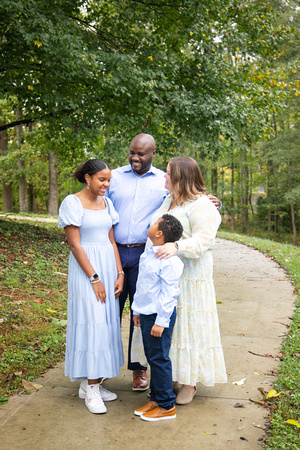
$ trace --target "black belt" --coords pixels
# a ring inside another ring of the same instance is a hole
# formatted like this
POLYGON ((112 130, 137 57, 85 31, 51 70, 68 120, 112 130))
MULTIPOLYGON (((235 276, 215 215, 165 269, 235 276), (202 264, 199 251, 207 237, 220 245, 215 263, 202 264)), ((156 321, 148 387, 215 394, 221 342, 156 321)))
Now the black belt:
POLYGON ((118 246, 127 247, 138 247, 145 246, 145 243, 141 243, 129 244, 123 244, 117 243, 118 246))

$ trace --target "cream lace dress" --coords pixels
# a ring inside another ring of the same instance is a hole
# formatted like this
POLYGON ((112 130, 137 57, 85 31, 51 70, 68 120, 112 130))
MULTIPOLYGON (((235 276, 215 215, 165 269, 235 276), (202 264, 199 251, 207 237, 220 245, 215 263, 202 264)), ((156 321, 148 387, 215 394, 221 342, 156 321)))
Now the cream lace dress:
MULTIPOLYGON (((173 333, 171 347, 169 355, 172 361, 173 380, 182 384, 195 385, 199 382, 206 386, 212 386, 216 383, 227 383, 226 370, 220 336, 218 316, 216 305, 216 299, 213 281, 213 260, 211 250, 214 246, 216 234, 221 221, 221 217, 215 206, 211 203, 206 195, 200 195, 194 200, 189 200, 169 211, 172 199, 168 195, 162 205, 152 217, 151 224, 156 222, 163 214, 171 214, 178 218, 183 226, 184 232, 179 244, 179 250, 178 255, 184 263, 184 270, 180 284, 180 294, 178 298, 177 317, 173 333)), ((135 359, 141 359, 142 352, 138 352, 135 344, 135 359)))

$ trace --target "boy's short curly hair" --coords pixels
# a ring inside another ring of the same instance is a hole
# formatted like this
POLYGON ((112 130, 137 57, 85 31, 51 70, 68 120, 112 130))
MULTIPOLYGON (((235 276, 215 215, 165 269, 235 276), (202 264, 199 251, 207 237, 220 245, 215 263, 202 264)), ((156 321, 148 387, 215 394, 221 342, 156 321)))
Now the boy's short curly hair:
POLYGON ((170 242, 174 242, 180 239, 182 235, 183 231, 183 228, 181 223, 177 218, 170 214, 164 214, 158 224, 158 230, 162 231, 164 235, 165 241, 165 243, 170 242))

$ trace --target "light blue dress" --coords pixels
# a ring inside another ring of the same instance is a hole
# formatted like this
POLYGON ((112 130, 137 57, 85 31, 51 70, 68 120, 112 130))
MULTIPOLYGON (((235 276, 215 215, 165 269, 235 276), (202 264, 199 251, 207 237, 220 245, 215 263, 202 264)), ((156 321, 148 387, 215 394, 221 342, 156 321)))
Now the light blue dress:
POLYGON ((110 378, 117 376, 124 362, 120 325, 119 301, 114 296, 114 284, 117 278, 117 270, 113 247, 109 239, 108 233, 112 226, 118 222, 119 218, 110 199, 104 197, 107 207, 103 210, 91 210, 83 208, 80 199, 74 195, 69 195, 63 201, 59 210, 58 226, 62 228, 68 225, 73 225, 79 227, 81 245, 93 267, 103 283, 106 291, 106 302, 102 303, 97 301, 91 282, 77 262, 73 254, 70 254, 69 263, 68 290, 68 318, 66 342, 65 375, 70 377, 71 382, 83 378, 94 379, 103 377, 110 378))

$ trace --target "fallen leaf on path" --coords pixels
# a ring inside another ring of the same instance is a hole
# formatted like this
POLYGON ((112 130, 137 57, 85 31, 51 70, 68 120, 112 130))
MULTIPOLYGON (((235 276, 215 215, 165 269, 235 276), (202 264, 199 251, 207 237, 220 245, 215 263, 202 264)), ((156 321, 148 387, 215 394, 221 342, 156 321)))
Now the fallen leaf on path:
POLYGON ((246 378, 244 378, 238 381, 236 381, 231 384, 235 385, 238 385, 239 386, 244 384, 246 380, 246 378))
POLYGON ((264 389, 265 388, 259 387, 258 389, 262 394, 265 399, 265 397, 266 393, 264 389))
POLYGON ((27 390, 32 391, 38 390, 42 388, 44 386, 36 383, 32 383, 28 381, 23 379, 22 382, 23 387, 27 390))
POLYGON ((244 405, 240 403, 236 403, 234 406, 235 408, 239 408, 244 407, 244 405))
POLYGON ((267 372, 264 374, 267 376, 276 376, 277 374, 276 370, 271 370, 267 372))
POLYGON ((22 384, 25 389, 30 391, 34 391, 35 390, 35 386, 34 388, 33 384, 26 380, 22 380, 22 384))
POLYGON ((300 423, 294 420, 290 419, 289 419, 285 421, 287 422, 286 423, 293 425, 299 428, 300 428, 300 423))
POLYGON ((251 351, 248 351, 249 353, 255 355, 255 356, 268 357, 273 357, 273 358, 277 356, 274 355, 269 353, 261 354, 256 353, 251 351))
POLYGON ((265 428, 258 424, 253 423, 253 426, 260 429, 265 430, 265 428))
POLYGON ((264 401, 258 400, 252 399, 254 398, 249 398, 250 401, 260 405, 261 406, 262 406, 266 407, 267 405, 264 401))
POLYGON ((281 393, 278 393, 276 390, 272 389, 268 392, 268 393, 266 397, 268 400, 268 398, 272 398, 277 397, 281 395, 281 393))

